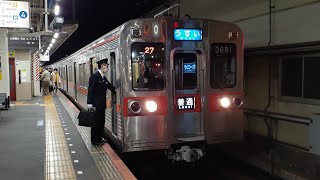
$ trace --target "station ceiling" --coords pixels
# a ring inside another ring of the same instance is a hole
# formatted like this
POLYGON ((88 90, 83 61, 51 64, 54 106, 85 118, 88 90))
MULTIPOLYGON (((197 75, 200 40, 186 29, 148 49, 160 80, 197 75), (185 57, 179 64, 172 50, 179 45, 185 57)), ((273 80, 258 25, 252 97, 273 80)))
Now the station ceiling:
MULTIPOLYGON (((48 8, 47 12, 49 13, 48 18, 48 29, 45 28, 45 9, 44 0, 20 0, 23 1, 28 1, 30 4, 30 29, 26 29, 8 28, 8 35, 9 49, 26 49, 35 50, 39 48, 39 44, 43 54, 51 42, 54 34, 58 31, 59 35, 49 52, 50 55, 54 53, 60 46, 63 42, 67 40, 78 27, 78 24, 75 16, 67 17, 60 16, 64 18, 64 22, 61 26, 57 27, 54 26, 54 17, 55 19, 54 10, 54 2, 63 4, 63 0, 57 0, 53 1, 51 0, 47 0, 48 4, 48 8)), ((68 0, 72 6, 75 2, 75 0, 68 0)), ((75 11, 74 6, 67 11, 75 11)))
MULTIPOLYGON (((44 4, 44 0, 22 0, 30 2, 31 20, 31 25, 32 29, 9 29, 8 40, 9 38, 9 49, 39 49, 39 43, 44 52, 49 45, 55 32, 59 32, 59 36, 50 51, 50 55, 54 53, 59 48, 61 44, 67 40, 78 27, 77 19, 73 18, 66 19, 62 26, 58 29, 53 29, 50 25, 53 19, 52 15, 54 11, 53 6, 48 5, 49 19, 48 25, 49 27, 47 31, 45 29, 45 19, 43 14, 45 13, 44 4)), ((187 14, 196 18, 204 18, 220 20, 232 22, 238 22, 253 17, 267 14, 269 11, 269 0, 195 0, 182 0, 172 1, 167 0, 163 3, 167 7, 169 1, 171 4, 180 3, 180 15, 183 16, 187 14)), ((280 0, 282 1, 271 0, 272 4, 272 12, 279 11, 316 2, 319 0, 280 0)), ((69 0, 69 2, 75 3, 76 0, 69 0)), ((61 0, 54 0, 57 2, 64 2, 61 0)), ((53 2, 52 0, 48 0, 48 2, 53 2)))

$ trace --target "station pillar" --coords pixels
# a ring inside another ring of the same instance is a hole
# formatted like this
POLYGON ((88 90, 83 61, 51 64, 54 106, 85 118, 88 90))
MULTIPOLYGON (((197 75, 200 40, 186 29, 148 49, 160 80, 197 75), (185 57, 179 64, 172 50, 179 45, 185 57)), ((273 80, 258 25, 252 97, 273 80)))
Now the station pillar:
POLYGON ((32 95, 35 96, 41 96, 40 89, 40 54, 39 50, 37 50, 31 54, 31 61, 32 67, 31 65, 32 71, 32 75, 33 73, 32 80, 32 86, 33 84, 32 95))
POLYGON ((0 28, 0 93, 6 93, 7 96, 10 96, 10 82, 9 69, 8 50, 8 30, 5 28, 0 28))

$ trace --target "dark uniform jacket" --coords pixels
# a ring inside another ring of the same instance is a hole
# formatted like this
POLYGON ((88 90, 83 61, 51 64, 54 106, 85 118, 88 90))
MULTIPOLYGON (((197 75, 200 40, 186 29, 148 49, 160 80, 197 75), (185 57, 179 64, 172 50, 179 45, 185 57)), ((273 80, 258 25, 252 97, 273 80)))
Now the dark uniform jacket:
POLYGON ((112 91, 115 91, 115 87, 108 81, 106 77, 102 77, 98 70, 89 78, 89 86, 87 100, 87 104, 92 104, 97 110, 101 110, 106 109, 106 90, 108 89, 112 91))

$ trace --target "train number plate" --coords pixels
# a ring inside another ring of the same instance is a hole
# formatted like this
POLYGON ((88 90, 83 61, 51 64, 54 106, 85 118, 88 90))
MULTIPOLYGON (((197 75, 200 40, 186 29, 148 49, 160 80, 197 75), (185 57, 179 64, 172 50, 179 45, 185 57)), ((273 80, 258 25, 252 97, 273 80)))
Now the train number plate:
POLYGON ((177 104, 178 106, 177 105, 178 110, 194 110, 195 108, 195 97, 178 97, 177 100, 177 104))

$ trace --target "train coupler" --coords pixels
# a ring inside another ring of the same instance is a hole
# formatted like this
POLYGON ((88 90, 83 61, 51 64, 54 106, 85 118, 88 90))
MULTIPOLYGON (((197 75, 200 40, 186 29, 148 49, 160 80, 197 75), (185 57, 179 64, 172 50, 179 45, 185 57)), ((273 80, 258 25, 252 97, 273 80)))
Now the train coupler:
POLYGON ((173 162, 178 161, 185 161, 189 163, 192 163, 200 159, 204 154, 202 150, 197 148, 190 148, 190 146, 185 145, 187 146, 182 146, 181 149, 177 150, 176 151, 173 155, 174 155, 173 162))

